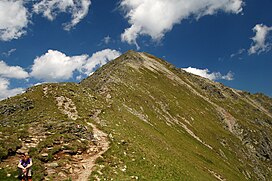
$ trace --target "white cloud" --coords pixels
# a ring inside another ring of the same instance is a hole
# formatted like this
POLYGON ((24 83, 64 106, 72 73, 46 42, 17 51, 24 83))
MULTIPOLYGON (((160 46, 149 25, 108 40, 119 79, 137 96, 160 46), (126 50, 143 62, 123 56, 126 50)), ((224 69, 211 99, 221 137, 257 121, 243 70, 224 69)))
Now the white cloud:
POLYGON ((4 61, 0 61, 0 77, 13 78, 20 79, 24 79, 30 76, 28 74, 22 67, 16 66, 8 66, 4 61))
POLYGON ((104 37, 102 41, 102 43, 103 41, 106 45, 110 43, 111 39, 112 38, 108 35, 109 36, 104 37))
POLYGON ((105 64, 109 61, 121 55, 121 53, 115 50, 107 49, 94 53, 90 58, 87 54, 76 56, 68 56, 63 53, 56 50, 50 50, 45 54, 35 59, 32 68, 30 75, 35 78, 41 80, 51 82, 55 82, 67 80, 73 77, 74 73, 77 71, 81 74, 76 77, 77 80, 81 79, 84 75, 88 75, 92 72, 97 68, 105 64))
POLYGON ((259 54, 263 52, 269 51, 271 48, 271 43, 267 42, 268 34, 272 31, 272 27, 269 27, 265 25, 261 24, 257 24, 253 29, 254 33, 255 31, 255 36, 251 38, 253 41, 252 45, 251 46, 248 51, 249 54, 255 54, 255 53, 259 54))
POLYGON ((138 36, 143 35, 148 35, 154 40, 159 40, 163 38, 164 34, 172 29, 175 24, 179 24, 183 20, 190 17, 194 17, 198 19, 203 16, 208 15, 212 15, 220 11, 231 13, 239 13, 242 11, 243 1, 241 0, 123 0, 120 4, 120 6, 125 13, 125 18, 127 18, 129 23, 132 27, 125 29, 121 36, 122 41, 126 41, 130 44, 134 44, 138 47, 136 40, 138 36))
POLYGON ((0 77, 0 100, 4 99, 8 97, 10 97, 23 92, 25 90, 22 88, 18 88, 10 89, 9 87, 10 83, 9 80, 5 79, 0 77))
POLYGON ((100 67, 110 61, 120 56, 122 54, 118 51, 109 49, 105 49, 105 50, 100 51, 93 54, 87 61, 85 65, 84 64, 82 71, 83 69, 84 74, 89 75, 97 68, 100 67))
MULTIPOLYGON (((239 49, 237 52, 230 55, 230 58, 235 58, 233 57, 239 56, 246 52, 246 49, 242 48, 243 49, 239 49)), ((238 58, 241 59, 241 57, 238 58)))
POLYGON ((70 57, 58 51, 54 50, 47 50, 49 51, 45 54, 39 57, 37 57, 34 61, 30 75, 37 79, 52 82, 66 80, 72 78, 74 70, 79 70, 85 62, 88 56, 86 55, 74 56, 70 57))
POLYGON ((16 49, 14 48, 12 49, 8 50, 10 51, 4 52, 3 51, 2 55, 5 55, 3 56, 8 57, 16 51, 16 49))
POLYGON ((75 72, 78 71, 76 75, 76 80, 80 80, 88 75, 91 75, 95 69, 120 56, 122 54, 118 51, 109 49, 105 49, 95 53, 90 57, 86 54, 81 55, 77 56, 68 56, 63 53, 56 50, 48 50, 48 52, 41 56, 36 58, 33 63, 31 72, 29 73, 22 68, 18 66, 8 66, 4 61, 0 61, 0 100, 23 92, 25 90, 22 88, 9 89, 10 82, 7 78, 25 79, 31 76, 36 79, 41 80, 44 82, 57 82, 67 80, 73 77, 75 72))
POLYGON ((201 76, 202 77, 207 78, 211 80, 221 80, 219 79, 225 80, 229 80, 229 81, 234 79, 234 76, 232 72, 231 71, 229 72, 225 75, 223 75, 219 72, 215 72, 209 73, 211 72, 207 69, 200 69, 190 67, 186 68, 181 68, 187 72, 197 75, 201 76))
POLYGON ((89 0, 43 0, 33 5, 33 11, 38 14, 44 14, 42 15, 51 21, 55 19, 58 13, 70 13, 72 17, 72 18, 71 22, 64 24, 64 28, 65 30, 69 30, 75 26, 87 15, 89 10, 89 6, 91 5, 91 1, 89 0))
POLYGON ((83 75, 78 75, 77 77, 76 75, 76 80, 80 81, 80 79, 81 81, 83 77, 81 76, 83 75))
POLYGON ((27 26, 29 21, 28 18, 29 17, 27 9, 24 6, 23 0, 1 0, 0 3, 0 40, 4 41, 8 41, 13 39, 17 39, 26 33, 25 29, 27 26))

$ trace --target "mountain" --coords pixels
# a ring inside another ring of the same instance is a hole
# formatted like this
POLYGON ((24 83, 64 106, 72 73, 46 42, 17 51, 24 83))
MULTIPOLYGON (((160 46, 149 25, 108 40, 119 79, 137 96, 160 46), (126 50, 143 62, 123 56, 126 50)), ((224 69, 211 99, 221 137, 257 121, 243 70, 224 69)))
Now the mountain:
POLYGON ((34 161, 34 179, 39 180, 86 180, 89 176, 89 180, 272 180, 272 99, 262 94, 252 94, 227 87, 222 84, 188 73, 174 66, 163 60, 146 53, 129 51, 100 68, 93 74, 78 84, 74 83, 44 84, 30 88, 23 94, 4 100, 0 102, 0 159, 0 180, 13 180, 16 175, 16 165, 19 153, 28 151, 34 161))

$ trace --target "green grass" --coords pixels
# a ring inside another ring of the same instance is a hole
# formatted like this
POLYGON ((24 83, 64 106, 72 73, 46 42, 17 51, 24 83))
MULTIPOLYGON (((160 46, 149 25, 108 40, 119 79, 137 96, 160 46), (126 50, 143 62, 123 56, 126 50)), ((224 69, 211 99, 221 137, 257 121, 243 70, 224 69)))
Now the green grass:
MULTIPOLYGON (((223 128, 223 125, 213 107, 203 99, 191 93, 186 88, 173 86, 173 84, 167 77, 142 69, 140 74, 130 71, 126 71, 126 78, 123 78, 123 83, 110 86, 114 104, 110 110, 106 110, 103 117, 107 122, 108 127, 103 128, 113 135, 114 139, 110 151, 105 154, 105 158, 98 163, 106 166, 101 169, 102 175, 94 171, 92 179, 96 176, 103 178, 118 180, 128 180, 135 175, 144 180, 176 180, 184 179, 185 180, 217 180, 208 171, 208 169, 212 170, 230 180, 245 180, 245 176, 241 174, 240 170, 254 171, 248 165, 238 160, 236 154, 242 156, 243 153, 239 152, 241 145, 237 146, 240 141, 223 128), (185 124, 182 117, 189 121, 192 126, 186 125, 206 143, 212 146, 215 150, 211 150, 193 138, 179 125, 174 123, 172 126, 166 126, 165 114, 165 110, 171 115, 170 119, 174 118, 185 124), (136 112, 146 114, 153 127, 141 120, 136 116, 127 111, 123 104, 135 110, 136 112), (228 143, 228 147, 223 147, 219 142, 225 139, 228 143), (224 153, 227 159, 220 157, 220 150, 224 153), (120 140, 126 140, 128 145, 122 145, 120 140), (125 172, 121 170, 125 164, 127 168, 125 172), (155 107, 162 113, 160 114, 154 110, 155 107), (164 111, 162 109, 160 103, 165 105, 164 111)), ((116 77, 120 76, 123 72, 119 70, 116 77)))

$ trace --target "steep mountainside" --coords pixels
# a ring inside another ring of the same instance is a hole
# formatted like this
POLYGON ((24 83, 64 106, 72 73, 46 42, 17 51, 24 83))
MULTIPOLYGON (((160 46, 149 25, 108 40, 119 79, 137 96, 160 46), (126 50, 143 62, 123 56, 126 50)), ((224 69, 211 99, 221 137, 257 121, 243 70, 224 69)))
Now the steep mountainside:
POLYGON ((45 84, 31 88, 24 94, 0 102, 0 153, 1 163, 0 178, 14 180, 16 164, 19 153, 25 150, 30 152, 34 159, 35 178, 39 180, 45 178, 49 180, 63 180, 71 178, 73 180, 84 178, 90 174, 90 180, 272 180, 272 99, 262 94, 251 94, 229 88, 223 85, 178 69, 165 61, 148 54, 130 51, 105 65, 79 84, 70 83, 54 84, 45 84))

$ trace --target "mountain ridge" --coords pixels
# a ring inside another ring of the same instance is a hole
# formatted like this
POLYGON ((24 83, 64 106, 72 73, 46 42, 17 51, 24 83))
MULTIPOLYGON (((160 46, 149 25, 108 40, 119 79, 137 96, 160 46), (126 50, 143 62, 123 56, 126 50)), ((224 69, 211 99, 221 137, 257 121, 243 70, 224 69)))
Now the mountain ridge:
MULTIPOLYGON (((37 131, 47 133, 43 139, 28 149, 38 163, 35 168, 38 172, 37 176, 38 180, 42 178, 64 180, 72 175, 64 169, 69 165, 72 170, 72 174, 76 175, 80 172, 76 166, 71 165, 75 156, 80 157, 90 154, 96 155, 94 150, 99 148, 99 140, 93 140, 91 124, 96 124, 98 128, 107 134, 110 142, 110 148, 98 158, 90 176, 90 180, 108 179, 121 180, 178 180, 182 179, 193 180, 271 180, 272 139, 271 130, 272 120, 271 99, 261 94, 251 94, 233 89, 174 67, 169 63, 150 54, 133 51, 129 51, 100 68, 90 76, 78 84, 73 83, 45 84, 30 88, 23 94, 0 102, 1 145, 11 137, 4 132, 11 133, 19 127, 24 132, 35 127, 37 131), (53 163, 59 163, 55 169, 49 166, 53 163), (58 175, 57 171, 63 173, 58 175)), ((2 161, 6 160, 20 150, 27 140, 35 138, 31 132, 23 134, 18 130, 13 139, 16 147, 3 147, 0 151, 2 161)))

